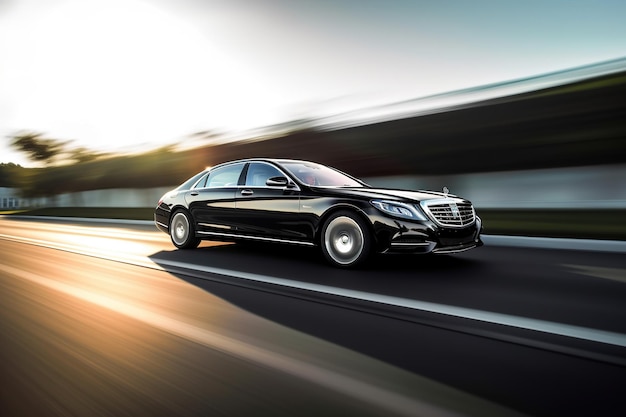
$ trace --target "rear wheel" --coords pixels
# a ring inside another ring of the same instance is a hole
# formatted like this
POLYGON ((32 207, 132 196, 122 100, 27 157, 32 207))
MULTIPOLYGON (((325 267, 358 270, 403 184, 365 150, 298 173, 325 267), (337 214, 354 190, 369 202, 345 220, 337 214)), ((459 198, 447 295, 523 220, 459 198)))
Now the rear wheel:
POLYGON ((335 266, 344 267, 352 267, 363 263, 367 258, 370 252, 371 246, 371 241, 370 232, 364 221, 357 215, 349 211, 340 211, 331 215, 326 221, 322 230, 321 239, 321 245, 322 251, 326 259, 335 266))
POLYGON ((190 249, 195 248, 199 245, 200 241, 195 235, 195 231, 192 220, 187 212, 180 209, 179 211, 175 212, 171 220, 169 229, 171 240, 176 247, 180 249, 190 249))

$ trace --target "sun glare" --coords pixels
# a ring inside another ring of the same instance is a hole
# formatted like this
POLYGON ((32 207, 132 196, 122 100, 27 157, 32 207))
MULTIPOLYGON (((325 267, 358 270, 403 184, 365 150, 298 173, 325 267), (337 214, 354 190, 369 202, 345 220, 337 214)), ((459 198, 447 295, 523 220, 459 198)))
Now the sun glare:
POLYGON ((19 63, 11 73, 14 96, 18 101, 13 122, 16 128, 41 130, 62 138, 83 140, 112 147, 160 140, 171 141, 199 130, 219 128, 233 130, 255 127, 267 120, 272 95, 264 91, 264 82, 232 56, 219 49, 219 39, 211 39, 198 28, 186 23, 175 15, 148 3, 117 0, 98 2, 70 0, 28 15, 29 24, 20 30, 12 50, 18 53, 19 63), (80 137, 86 133, 91 137, 80 137))

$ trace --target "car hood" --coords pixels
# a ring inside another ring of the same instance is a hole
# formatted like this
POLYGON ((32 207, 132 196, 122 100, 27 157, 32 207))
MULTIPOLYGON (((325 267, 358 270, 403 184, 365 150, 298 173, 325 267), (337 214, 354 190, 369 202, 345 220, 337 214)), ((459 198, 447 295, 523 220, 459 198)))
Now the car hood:
POLYGON ((457 196, 449 194, 447 195, 437 192, 420 190, 416 191, 375 188, 338 188, 336 189, 327 189, 328 191, 335 192, 342 195, 347 195, 369 199, 384 199, 398 201, 404 201, 408 200, 416 202, 433 199, 439 199, 447 197, 458 198, 457 196))

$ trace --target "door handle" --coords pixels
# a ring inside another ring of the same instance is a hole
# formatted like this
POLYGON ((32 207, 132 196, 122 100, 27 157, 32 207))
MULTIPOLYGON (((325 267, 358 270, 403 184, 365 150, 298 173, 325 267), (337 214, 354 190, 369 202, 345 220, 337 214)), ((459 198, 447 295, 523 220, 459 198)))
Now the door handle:
POLYGON ((199 192, 195 191, 190 193, 191 196, 195 196, 199 195, 199 192))
POLYGON ((253 193, 253 191, 248 189, 243 189, 245 190, 241 190, 241 195, 246 196, 252 195, 253 193))

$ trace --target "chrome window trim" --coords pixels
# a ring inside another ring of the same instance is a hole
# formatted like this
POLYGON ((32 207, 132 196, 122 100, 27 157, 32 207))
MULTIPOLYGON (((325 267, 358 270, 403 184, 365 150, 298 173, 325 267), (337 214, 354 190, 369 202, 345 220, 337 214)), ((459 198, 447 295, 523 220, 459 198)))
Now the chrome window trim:
MULTIPOLYGON (((295 186, 281 186, 283 187, 275 186, 251 186, 239 185, 235 188, 240 189, 238 190, 245 189, 263 189, 282 190, 286 190, 301 191, 295 183, 291 183, 295 186)), ((236 187, 221 187, 224 188, 234 188, 236 187)), ((212 189, 217 188, 219 187, 213 187, 215 188, 210 188, 212 189)))

